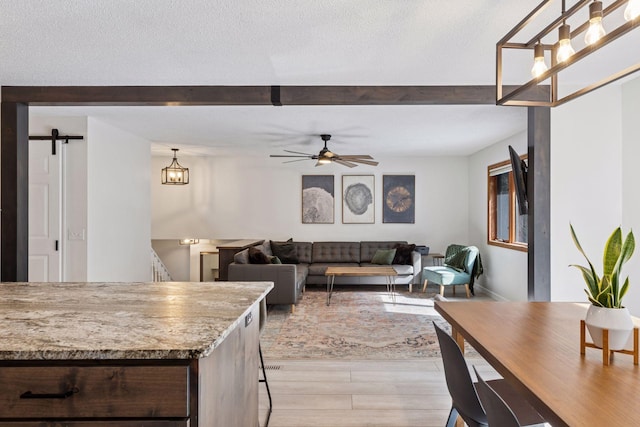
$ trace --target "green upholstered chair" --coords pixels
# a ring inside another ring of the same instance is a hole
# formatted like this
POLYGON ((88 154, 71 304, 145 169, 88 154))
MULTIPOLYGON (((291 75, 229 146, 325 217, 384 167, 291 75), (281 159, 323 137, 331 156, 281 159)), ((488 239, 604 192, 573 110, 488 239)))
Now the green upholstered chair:
POLYGON ((447 249, 445 256, 445 262, 443 266, 432 266, 424 267, 422 272, 423 286, 424 293, 429 282, 440 285, 440 295, 444 295, 444 290, 445 286, 453 286, 453 293, 455 296, 455 285, 464 285, 468 299, 470 296, 470 284, 473 283, 474 266, 479 254, 478 248, 474 246, 463 247, 459 245, 450 245, 447 249), (456 254, 463 251, 466 255, 462 254, 456 254))

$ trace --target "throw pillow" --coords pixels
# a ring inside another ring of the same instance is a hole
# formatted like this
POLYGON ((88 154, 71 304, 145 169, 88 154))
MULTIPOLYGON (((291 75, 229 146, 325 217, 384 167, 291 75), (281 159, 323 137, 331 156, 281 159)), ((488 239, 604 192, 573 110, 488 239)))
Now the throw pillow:
POLYGON ((271 264, 282 264, 281 260, 276 256, 271 256, 270 259, 271 264))
POLYGON ((393 260, 393 264, 400 265, 412 265, 413 263, 412 257, 412 253, 415 249, 415 244, 395 244, 393 248, 397 250, 393 260))
POLYGON ((466 260, 468 251, 465 248, 451 257, 445 264, 446 265, 455 269, 459 271, 464 272, 466 268, 466 260))
POLYGON ((293 243, 292 239, 287 240, 289 241, 283 242, 270 241, 271 248, 273 255, 278 257, 282 263, 287 264, 298 264, 299 260, 296 253, 295 246, 293 243))
POLYGON ((254 264, 267 264, 271 263, 271 261, 261 250, 257 249, 254 247, 249 247, 248 250, 249 259, 249 263, 254 264))
POLYGON ((248 264, 249 262, 249 253, 248 249, 244 249, 234 255, 234 262, 237 264, 248 264))
POLYGON ((396 254, 396 249, 382 250, 378 249, 375 253, 371 261, 372 264, 387 265, 391 265, 396 254))

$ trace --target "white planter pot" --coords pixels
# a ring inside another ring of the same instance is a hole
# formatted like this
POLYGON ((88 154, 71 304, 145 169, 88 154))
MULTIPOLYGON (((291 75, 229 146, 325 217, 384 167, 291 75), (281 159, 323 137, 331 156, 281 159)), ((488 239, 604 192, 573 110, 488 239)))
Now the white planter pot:
POLYGON ((594 344, 602 349, 603 344, 602 339, 602 329, 609 329, 609 350, 619 350, 624 349, 634 325, 630 315, 626 308, 606 308, 590 305, 586 315, 585 322, 594 344))

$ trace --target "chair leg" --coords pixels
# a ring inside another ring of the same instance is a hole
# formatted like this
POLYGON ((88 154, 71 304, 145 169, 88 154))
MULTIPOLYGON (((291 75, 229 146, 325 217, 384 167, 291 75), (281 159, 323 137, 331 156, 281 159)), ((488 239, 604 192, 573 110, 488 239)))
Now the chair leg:
POLYGON ((409 293, 412 293, 412 282, 410 282, 408 286, 409 286, 409 293))
POLYGON ((440 295, 443 296, 444 296, 444 285, 440 285, 440 295))
POLYGON ((422 290, 423 293, 427 291, 426 290, 428 284, 428 280, 426 279, 425 278, 422 290))
POLYGON ((264 426, 264 427, 268 427, 271 413, 272 411, 272 399, 267 379, 265 367, 262 353, 260 343, 259 348, 260 364, 262 372, 263 378, 258 380, 260 383, 264 383, 265 385, 269 401, 269 407, 266 420, 264 426))
POLYGON ((293 314, 295 311, 295 304, 291 304, 291 311, 289 311, 293 314))
POLYGON ((470 299, 470 291, 469 284, 465 284, 466 295, 468 299, 469 297, 470 299))
POLYGON ((452 285, 453 291, 453 296, 457 295, 456 294, 456 289, 455 285, 452 285))

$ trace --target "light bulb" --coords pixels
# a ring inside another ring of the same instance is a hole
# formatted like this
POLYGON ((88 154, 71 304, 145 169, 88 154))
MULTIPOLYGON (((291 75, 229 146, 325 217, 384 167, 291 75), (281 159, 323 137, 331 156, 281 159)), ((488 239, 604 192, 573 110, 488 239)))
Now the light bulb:
POLYGON ((538 77, 548 70, 547 66, 544 59, 544 50, 541 44, 537 44, 534 48, 534 64, 532 70, 531 68, 531 73, 534 78, 538 77))
POLYGON ((589 5, 590 14, 589 27, 585 34, 585 41, 586 45, 591 45, 595 43, 606 34, 604 27, 602 25, 602 18, 603 14, 602 9, 602 1, 595 1, 589 5))
POLYGON ((559 45, 558 50, 556 56, 557 62, 563 62, 570 58, 575 52, 571 44, 570 35, 570 26, 564 23, 559 29, 559 45))
POLYGON ((640 0, 629 0, 629 1, 626 8, 624 12, 624 17, 626 21, 630 21, 636 19, 639 15, 640 17, 640 0))

